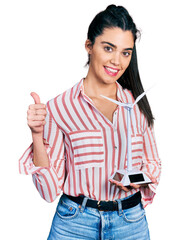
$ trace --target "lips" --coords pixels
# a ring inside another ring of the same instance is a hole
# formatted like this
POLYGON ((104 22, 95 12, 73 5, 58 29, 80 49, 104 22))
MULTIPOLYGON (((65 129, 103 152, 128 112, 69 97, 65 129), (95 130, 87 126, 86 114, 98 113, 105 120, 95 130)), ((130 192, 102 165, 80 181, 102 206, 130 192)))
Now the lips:
POLYGON ((116 76, 118 74, 119 70, 119 69, 109 67, 105 66, 104 67, 105 71, 108 75, 112 76, 116 76))

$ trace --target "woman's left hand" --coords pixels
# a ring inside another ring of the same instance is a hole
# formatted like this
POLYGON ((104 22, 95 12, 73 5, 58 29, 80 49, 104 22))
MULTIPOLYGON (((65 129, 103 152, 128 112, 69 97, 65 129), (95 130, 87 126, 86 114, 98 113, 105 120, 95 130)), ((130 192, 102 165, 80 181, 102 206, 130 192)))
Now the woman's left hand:
MULTIPOLYGON (((124 186, 123 185, 123 184, 112 179, 109 181, 119 187, 126 192, 130 191, 132 188, 137 189, 139 189, 141 187, 146 187, 149 185, 147 184, 138 184, 130 183, 130 185, 126 187, 124 186)), ((150 179, 152 183, 156 183, 157 182, 155 178, 151 175, 146 173, 146 174, 150 179)))

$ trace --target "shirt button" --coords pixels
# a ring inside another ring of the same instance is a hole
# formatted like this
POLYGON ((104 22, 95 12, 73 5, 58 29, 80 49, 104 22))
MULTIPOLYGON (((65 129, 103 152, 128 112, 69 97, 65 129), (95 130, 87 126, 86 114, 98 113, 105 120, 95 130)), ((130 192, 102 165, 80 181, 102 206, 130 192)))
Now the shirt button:
POLYGON ((115 149, 117 149, 117 146, 114 146, 115 149))

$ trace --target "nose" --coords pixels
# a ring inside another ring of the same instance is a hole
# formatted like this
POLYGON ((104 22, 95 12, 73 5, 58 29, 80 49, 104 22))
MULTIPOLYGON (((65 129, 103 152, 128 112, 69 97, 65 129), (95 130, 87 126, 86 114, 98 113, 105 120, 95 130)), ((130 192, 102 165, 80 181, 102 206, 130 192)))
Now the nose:
POLYGON ((114 66, 121 67, 122 67, 121 64, 121 60, 120 53, 118 52, 116 52, 112 55, 111 62, 114 66))

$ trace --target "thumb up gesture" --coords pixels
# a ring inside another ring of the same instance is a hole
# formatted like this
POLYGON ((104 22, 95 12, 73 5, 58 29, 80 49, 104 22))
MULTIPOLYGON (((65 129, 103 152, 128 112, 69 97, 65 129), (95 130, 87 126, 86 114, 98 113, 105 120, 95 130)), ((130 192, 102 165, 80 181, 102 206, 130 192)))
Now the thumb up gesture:
POLYGON ((31 95, 34 100, 34 104, 30 105, 27 112, 27 121, 28 125, 30 128, 32 132, 32 134, 42 135, 43 133, 44 126, 46 122, 45 121, 46 113, 47 115, 46 109, 46 105, 41 103, 40 101, 40 97, 34 92, 32 92, 31 95))

